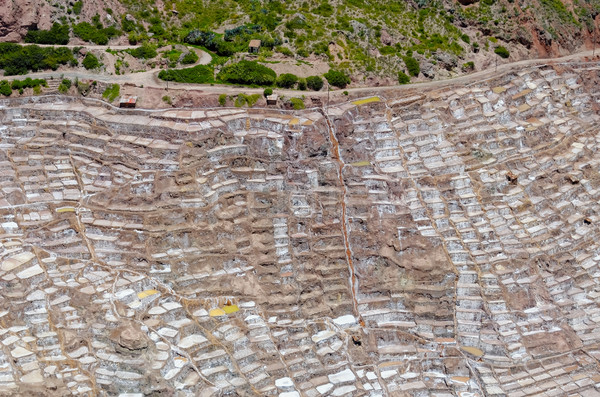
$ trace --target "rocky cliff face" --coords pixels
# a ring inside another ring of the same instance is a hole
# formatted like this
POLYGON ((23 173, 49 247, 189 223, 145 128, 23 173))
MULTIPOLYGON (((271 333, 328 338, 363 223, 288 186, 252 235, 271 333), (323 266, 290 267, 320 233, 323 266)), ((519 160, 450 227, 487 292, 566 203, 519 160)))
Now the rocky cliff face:
POLYGON ((19 42, 29 29, 33 28, 44 29, 50 29, 52 21, 52 8, 48 2, 43 0, 0 0, 0 41, 19 42))

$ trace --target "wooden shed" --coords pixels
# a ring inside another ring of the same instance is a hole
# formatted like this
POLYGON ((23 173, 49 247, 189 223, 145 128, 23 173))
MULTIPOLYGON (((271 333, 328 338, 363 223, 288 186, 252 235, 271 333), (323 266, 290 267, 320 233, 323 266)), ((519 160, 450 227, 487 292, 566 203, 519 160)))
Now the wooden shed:
POLYGON ((276 94, 271 94, 273 95, 269 95, 266 97, 267 103, 267 105, 276 105, 278 100, 278 95, 276 94))
POLYGON ((255 39, 254 39, 249 42, 249 52, 252 53, 258 53, 259 50, 261 46, 261 40, 255 39))
POLYGON ((119 107, 122 108, 136 108, 137 96, 123 96, 120 98, 119 107))

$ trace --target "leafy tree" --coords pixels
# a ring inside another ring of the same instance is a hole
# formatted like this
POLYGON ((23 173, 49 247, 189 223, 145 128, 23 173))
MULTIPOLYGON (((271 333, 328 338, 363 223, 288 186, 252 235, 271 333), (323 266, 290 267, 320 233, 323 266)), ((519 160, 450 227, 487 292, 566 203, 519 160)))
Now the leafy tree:
POLYGON ((416 77, 418 76, 420 72, 420 68, 419 63, 416 59, 411 56, 405 56, 404 58, 404 62, 410 75, 416 77))
POLYGON ((269 96, 273 94, 273 92, 272 88, 265 88, 263 92, 263 94, 265 97, 269 96))
POLYGON ((314 91, 318 91, 323 87, 324 83, 322 78, 318 76, 310 76, 306 78, 307 87, 310 89, 314 91))
POLYGON ((65 25, 55 22, 52 26, 50 30, 29 30, 25 37, 25 42, 29 43, 46 44, 61 44, 63 45, 69 43, 69 26, 65 24, 65 25))
POLYGON ((10 96, 12 93, 11 85, 10 84, 7 80, 4 80, 0 82, 0 94, 4 95, 5 96, 10 96))
POLYGON ((334 70, 330 70, 324 75, 327 80, 329 84, 339 88, 345 88, 351 81, 347 75, 340 71, 334 70))
POLYGON ((279 87, 284 88, 290 88, 294 86, 297 82, 299 78, 295 75, 290 73, 286 73, 279 76, 278 77, 276 81, 276 85, 279 87))
POLYGON ((226 104, 227 99, 227 95, 225 94, 221 94, 220 96, 219 94, 218 101, 220 106, 225 106, 226 104))
POLYGON ((399 84, 407 84, 410 82, 410 78, 407 74, 402 71, 399 71, 398 74, 398 80, 399 84))
POLYGON ((73 6, 73 10, 74 14, 78 15, 81 13, 83 5, 83 3, 81 0, 76 2, 75 2, 73 6))
POLYGON ((299 90, 306 90, 307 88, 307 82, 305 78, 299 78, 297 87, 299 90))
POLYGON ((496 54, 505 59, 509 57, 510 55, 509 51, 504 47, 502 46, 497 46, 494 51, 496 54))
POLYGON ((82 63, 85 68, 89 70, 98 68, 102 65, 101 64, 98 59, 95 55, 91 53, 87 53, 82 63))

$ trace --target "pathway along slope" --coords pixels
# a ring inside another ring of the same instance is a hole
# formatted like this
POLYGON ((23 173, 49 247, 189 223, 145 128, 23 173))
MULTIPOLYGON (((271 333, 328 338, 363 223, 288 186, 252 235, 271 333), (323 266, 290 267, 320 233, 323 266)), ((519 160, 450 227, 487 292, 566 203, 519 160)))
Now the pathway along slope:
MULTIPOLYGON (((62 77, 72 79, 95 80, 108 83, 128 83, 147 88, 168 88, 199 91, 209 94, 239 94, 241 89, 248 94, 263 93, 263 88, 254 88, 225 85, 209 85, 167 82, 158 79, 157 74, 162 69, 155 69, 150 71, 120 75, 111 75, 80 71, 44 72, 30 73, 26 75, 10 76, 2 77, 9 80, 20 79, 28 77, 49 79, 62 77)), ((410 91, 422 89, 439 88, 457 84, 470 84, 486 80, 513 70, 519 70, 529 67, 539 67, 547 65, 556 65, 575 62, 581 62, 582 59, 593 55, 593 50, 587 50, 558 58, 530 59, 498 65, 497 70, 494 68, 456 77, 449 79, 403 85, 349 88, 345 90, 350 93, 370 95, 391 90, 404 91, 410 91)), ((296 96, 302 93, 308 93, 314 97, 327 97, 328 93, 325 89, 317 92, 282 89, 276 89, 279 94, 287 96, 296 96)), ((197 64, 206 64, 211 61, 207 59, 208 54, 202 51, 202 56, 197 64)), ((600 55, 596 55, 591 62, 600 64, 600 55)), ((135 48, 135 46, 113 46, 112 49, 125 48, 135 48)), ((329 92, 334 95, 341 94, 341 90, 329 92)), ((107 48, 110 46, 90 46, 96 48, 107 48)))

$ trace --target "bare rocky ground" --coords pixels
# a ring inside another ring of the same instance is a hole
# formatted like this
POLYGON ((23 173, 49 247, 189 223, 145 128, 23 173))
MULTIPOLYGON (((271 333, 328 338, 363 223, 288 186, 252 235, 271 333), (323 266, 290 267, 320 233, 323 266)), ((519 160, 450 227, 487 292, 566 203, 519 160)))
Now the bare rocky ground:
POLYGON ((600 394, 600 285, 598 224, 600 207, 598 84, 598 64, 583 62, 565 66, 527 67, 478 83, 427 88, 295 112, 259 109, 118 110, 95 100, 56 96, 0 100, 0 228, 0 394, 10 395, 299 396, 595 396, 600 394))

